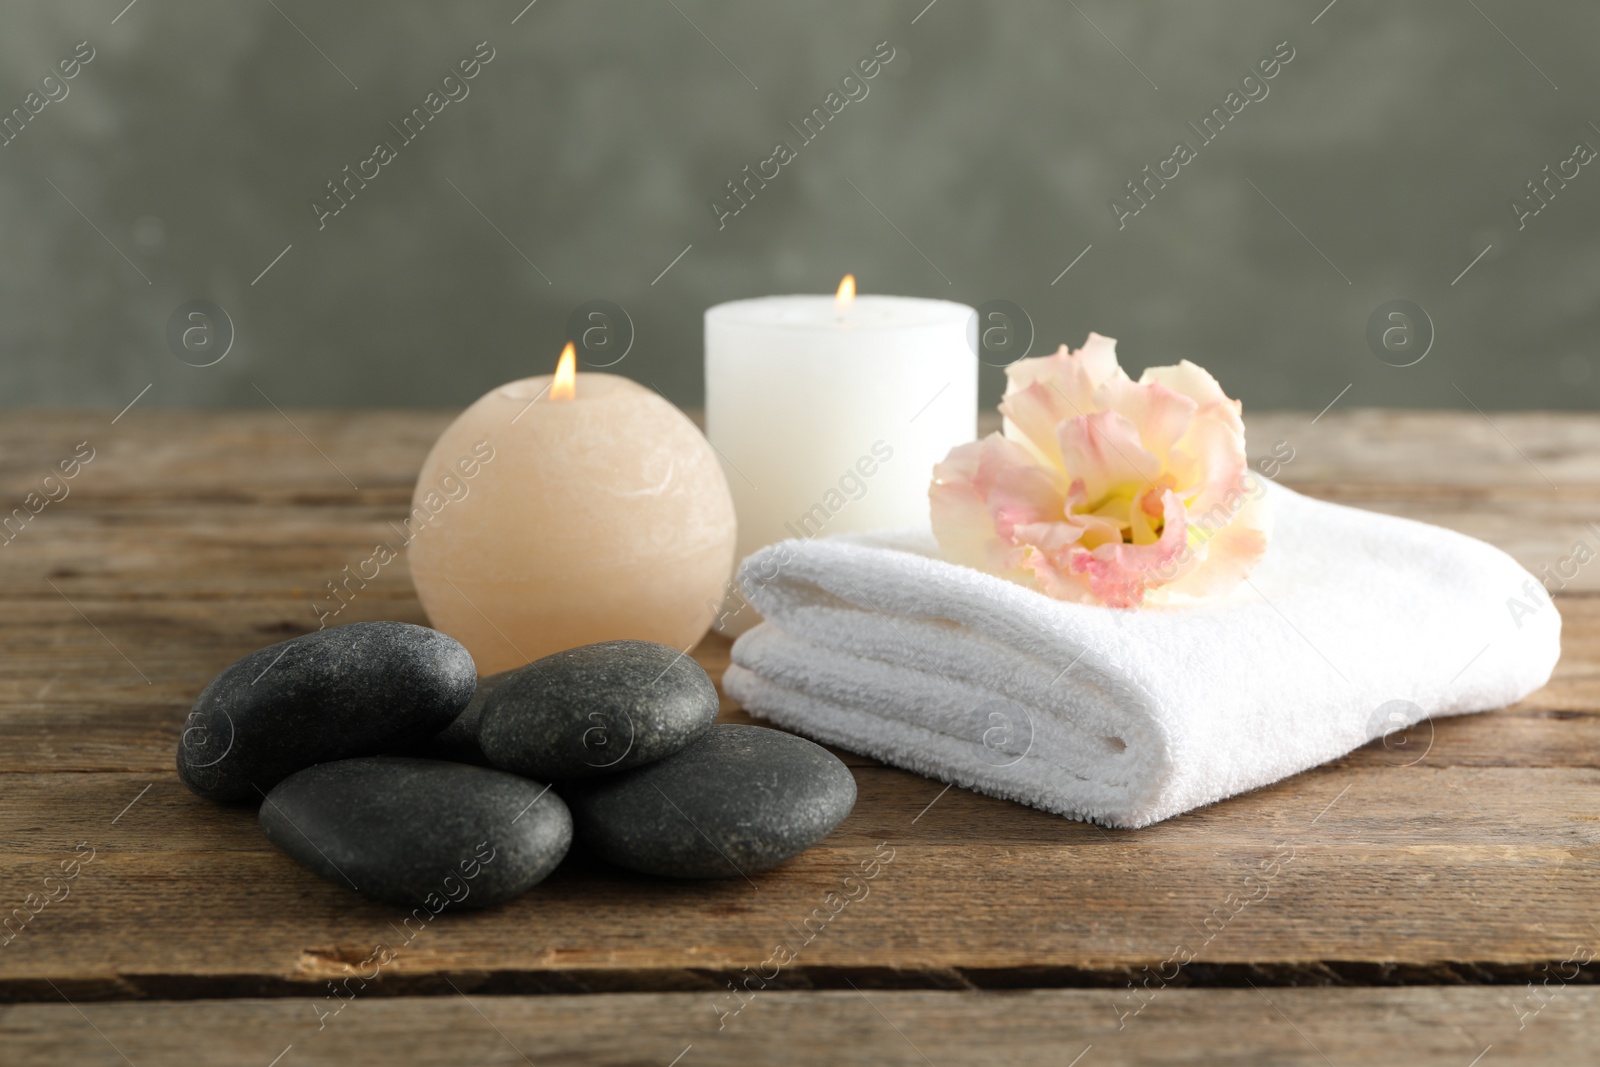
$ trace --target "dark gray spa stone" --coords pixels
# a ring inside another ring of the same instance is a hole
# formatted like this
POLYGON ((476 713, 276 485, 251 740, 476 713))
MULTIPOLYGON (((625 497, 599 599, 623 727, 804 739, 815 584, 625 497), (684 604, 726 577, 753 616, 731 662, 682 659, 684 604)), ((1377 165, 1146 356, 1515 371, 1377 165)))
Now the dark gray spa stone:
POLYGON ((573 813, 579 845, 613 863, 641 873, 688 878, 737 877, 770 868, 808 849, 826 837, 853 809, 857 792, 853 775, 841 761, 808 739, 757 726, 719 724, 683 752, 621 775, 572 783, 561 788, 573 813))
POLYGON ((619 772, 654 762, 684 749, 711 728, 718 712, 718 698, 714 684, 694 659, 668 646, 645 641, 621 640, 583 646, 553 654, 510 672, 485 701, 476 736, 482 751, 495 766, 542 779, 560 781, 619 772))
POLYGON ((488 907, 516 897, 546 877, 563 860, 572 840, 572 819, 563 801, 542 784, 501 771, 448 762, 381 755, 320 764, 288 776, 269 793, 258 814, 262 831, 275 845, 324 879, 378 900, 438 910, 488 907))
POLYGON ((224 669, 201 693, 182 727, 176 765, 183 782, 198 795, 217 800, 257 799, 285 777, 312 764, 387 751, 432 736, 452 721, 471 698, 476 681, 476 670, 468 651, 448 636, 425 627, 397 622, 370 622, 322 630, 260 649, 224 669))
POLYGON ((466 763, 488 767, 493 766, 481 749, 477 735, 483 709, 489 695, 514 673, 509 671, 478 679, 476 690, 466 707, 440 732, 414 745, 396 751, 400 754, 466 763))

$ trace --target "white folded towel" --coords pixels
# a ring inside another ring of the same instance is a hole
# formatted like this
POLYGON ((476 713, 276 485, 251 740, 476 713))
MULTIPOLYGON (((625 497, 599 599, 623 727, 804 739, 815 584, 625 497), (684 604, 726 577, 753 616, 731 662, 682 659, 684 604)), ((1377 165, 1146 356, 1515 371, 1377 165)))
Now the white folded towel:
POLYGON ((1269 550, 1248 581, 1220 600, 1196 606, 1117 609, 1059 601, 1001 578, 945 561, 927 530, 886 532, 774 544, 748 557, 740 571, 746 596, 767 620, 735 643, 724 689, 751 713, 808 736, 949 782, 1111 827, 1140 827, 1305 770, 1419 719, 1491 709, 1516 701, 1546 683, 1559 655, 1560 617, 1541 584, 1501 550, 1451 530, 1315 500, 1271 484, 1274 521, 1269 550))

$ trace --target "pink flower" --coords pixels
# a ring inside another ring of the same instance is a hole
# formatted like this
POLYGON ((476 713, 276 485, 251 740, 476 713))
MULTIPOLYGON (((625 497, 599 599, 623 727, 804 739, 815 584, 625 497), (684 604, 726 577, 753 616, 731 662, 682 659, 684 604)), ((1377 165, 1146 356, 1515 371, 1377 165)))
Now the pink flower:
POLYGON ((1190 362, 1147 369, 1136 383, 1118 365, 1114 340, 1091 333, 1082 349, 1018 361, 1007 368, 1008 386, 1000 406, 1005 432, 954 449, 935 469, 930 494, 933 531, 948 558, 1067 600, 1121 607, 1192 601, 1224 594, 1242 581, 1266 550, 1269 518, 1262 484, 1248 471, 1240 403, 1227 397, 1210 373, 1190 362))

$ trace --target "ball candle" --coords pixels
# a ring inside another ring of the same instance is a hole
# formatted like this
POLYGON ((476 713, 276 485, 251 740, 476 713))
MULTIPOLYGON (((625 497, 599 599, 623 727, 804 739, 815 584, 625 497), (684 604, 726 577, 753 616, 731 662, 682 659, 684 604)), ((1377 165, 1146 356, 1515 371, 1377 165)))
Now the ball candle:
POLYGON ((413 582, 432 625, 467 646, 482 675, 506 670, 559 650, 612 639, 647 639, 686 650, 708 630, 733 560, 736 521, 728 486, 716 456, 692 421, 660 396, 624 377, 599 373, 576 374, 573 345, 567 345, 556 373, 510 382, 483 395, 444 431, 425 460, 413 498, 413 516, 426 519, 407 547, 413 582), (462 458, 488 454, 469 483, 456 474, 462 458))
MULTIPOLYGON (((942 300, 855 294, 855 278, 847 275, 836 296, 790 295, 733 301, 710 308, 705 315, 706 407, 707 437, 726 462, 738 520, 738 558, 780 539, 927 524, 931 469, 955 446, 976 438, 978 372, 976 312, 966 305, 942 300)), ((731 599, 722 614, 720 629, 737 634, 757 621, 755 610, 731 599)))

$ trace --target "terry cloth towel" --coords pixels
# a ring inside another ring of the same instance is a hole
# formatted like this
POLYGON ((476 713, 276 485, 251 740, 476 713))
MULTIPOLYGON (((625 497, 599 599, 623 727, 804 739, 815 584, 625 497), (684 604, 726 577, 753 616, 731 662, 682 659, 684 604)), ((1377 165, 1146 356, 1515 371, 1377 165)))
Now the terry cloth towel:
POLYGON ((1493 709, 1516 701, 1546 683, 1559 656, 1560 617, 1541 584, 1501 550, 1464 535, 1414 521, 1322 502, 1270 484, 1274 520, 1267 553, 1248 580, 1220 600, 1194 606, 1120 609, 1058 601, 1004 579, 945 561, 927 529, 780 542, 752 554, 740 569, 745 594, 766 620, 736 641, 723 685, 752 714, 813 738, 951 783, 1108 826, 1136 828, 1300 772, 1424 718, 1493 709))

